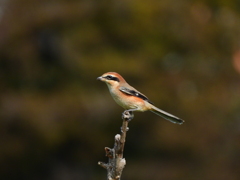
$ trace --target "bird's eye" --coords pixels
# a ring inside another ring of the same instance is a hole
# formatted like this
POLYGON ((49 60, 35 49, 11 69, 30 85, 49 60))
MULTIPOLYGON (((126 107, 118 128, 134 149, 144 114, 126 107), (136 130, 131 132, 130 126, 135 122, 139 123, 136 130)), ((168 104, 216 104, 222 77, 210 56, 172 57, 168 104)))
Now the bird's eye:
POLYGON ((120 82, 120 81, 117 77, 110 75, 108 75, 103 78, 106 78, 108 80, 120 82))
POLYGON ((113 78, 111 75, 107 75, 106 77, 109 81, 110 80, 113 78))

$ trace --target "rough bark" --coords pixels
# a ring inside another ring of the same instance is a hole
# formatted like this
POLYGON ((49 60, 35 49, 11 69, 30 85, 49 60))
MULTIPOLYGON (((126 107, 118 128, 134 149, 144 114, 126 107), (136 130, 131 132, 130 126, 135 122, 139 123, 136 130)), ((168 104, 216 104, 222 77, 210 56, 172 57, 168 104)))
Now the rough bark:
POLYGON ((122 114, 122 116, 123 122, 121 128, 121 135, 119 134, 115 135, 115 139, 114 146, 112 149, 108 147, 105 147, 106 156, 108 157, 108 163, 100 162, 98 162, 98 164, 107 170, 107 180, 120 180, 122 173, 124 166, 125 168, 126 162, 125 158, 123 158, 124 147, 126 139, 126 134, 129 128, 128 129, 128 124, 131 119, 133 119, 133 113, 131 112, 127 112, 127 111, 122 114))

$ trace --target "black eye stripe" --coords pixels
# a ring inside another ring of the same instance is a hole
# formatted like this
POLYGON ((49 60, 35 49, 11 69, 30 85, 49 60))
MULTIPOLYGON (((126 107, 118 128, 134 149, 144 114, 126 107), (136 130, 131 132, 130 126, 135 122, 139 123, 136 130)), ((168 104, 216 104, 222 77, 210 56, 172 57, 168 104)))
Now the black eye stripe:
POLYGON ((119 82, 121 81, 116 77, 114 77, 110 80, 113 80, 119 82))
POLYGON ((108 76, 103 77, 109 80, 111 80, 119 82, 121 81, 116 77, 110 75, 106 75, 108 76))

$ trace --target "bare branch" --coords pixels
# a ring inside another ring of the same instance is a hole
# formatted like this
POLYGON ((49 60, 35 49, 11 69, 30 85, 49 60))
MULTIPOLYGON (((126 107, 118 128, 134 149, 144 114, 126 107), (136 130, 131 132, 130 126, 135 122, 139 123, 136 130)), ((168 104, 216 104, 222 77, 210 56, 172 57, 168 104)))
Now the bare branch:
POLYGON ((124 145, 125 145, 126 138, 126 134, 129 129, 128 126, 129 121, 134 117, 132 112, 125 111, 122 115, 123 122, 122 124, 121 131, 121 135, 119 134, 115 135, 115 141, 114 146, 112 149, 108 147, 105 147, 106 156, 108 157, 108 163, 98 162, 98 166, 99 165, 104 168, 107 169, 107 180, 120 180, 122 173, 124 166, 125 168, 126 162, 125 158, 123 158, 124 145))

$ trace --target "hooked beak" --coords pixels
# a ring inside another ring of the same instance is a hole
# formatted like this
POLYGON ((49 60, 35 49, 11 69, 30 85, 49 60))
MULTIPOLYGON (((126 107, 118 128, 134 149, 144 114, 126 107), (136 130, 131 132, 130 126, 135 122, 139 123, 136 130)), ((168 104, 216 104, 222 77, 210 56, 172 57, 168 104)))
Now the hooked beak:
POLYGON ((101 76, 96 79, 102 81, 103 81, 103 78, 101 76))

